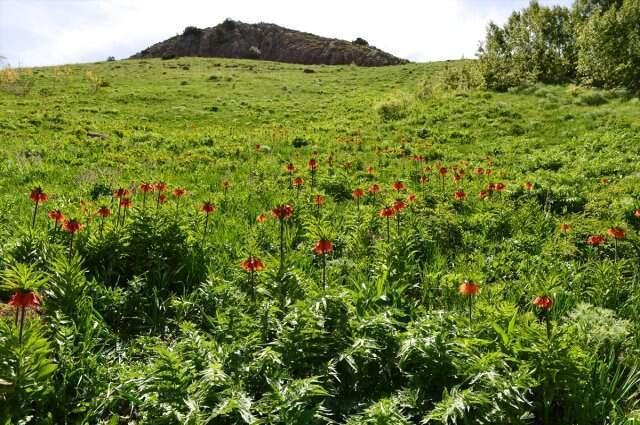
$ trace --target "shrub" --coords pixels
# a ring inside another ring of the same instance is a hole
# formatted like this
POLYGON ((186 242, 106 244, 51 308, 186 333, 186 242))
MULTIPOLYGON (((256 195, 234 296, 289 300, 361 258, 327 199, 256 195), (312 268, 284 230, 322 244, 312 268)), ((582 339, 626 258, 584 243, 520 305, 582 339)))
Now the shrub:
POLYGON ((249 48, 248 57, 254 59, 260 58, 261 54, 261 53, 260 49, 255 46, 252 46, 249 48))
POLYGON ((361 46, 369 46, 369 44, 365 39, 358 37, 351 43, 361 46))
POLYGON ((583 94, 579 96, 578 101, 579 104, 587 106, 597 106, 605 104, 608 102, 604 95, 600 92, 592 91, 583 94))
POLYGON ((391 97, 385 100, 379 102, 374 105, 374 109, 383 121, 390 121, 399 120, 406 117, 409 113, 410 101, 407 96, 397 96, 395 97, 391 97))

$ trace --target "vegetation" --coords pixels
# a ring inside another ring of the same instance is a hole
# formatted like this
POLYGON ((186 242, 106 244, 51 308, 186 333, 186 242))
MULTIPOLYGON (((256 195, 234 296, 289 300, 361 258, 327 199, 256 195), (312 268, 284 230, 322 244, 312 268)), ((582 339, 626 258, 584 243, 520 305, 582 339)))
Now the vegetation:
POLYGON ((499 90, 505 90, 511 87, 526 86, 536 82, 552 83, 574 81, 598 87, 613 88, 624 88, 636 92, 640 89, 640 78, 637 71, 640 61, 640 33, 638 26, 640 19, 640 0, 577 0, 571 9, 563 7, 545 7, 533 0, 529 7, 519 12, 514 12, 504 26, 500 27, 493 23, 489 25, 485 41, 480 50, 480 66, 488 87, 499 90))
POLYGON ((32 89, 22 96, 9 89, 0 91, 1 182, 0 247, 0 424, 102 424, 632 424, 640 421, 640 273, 638 258, 640 221, 639 100, 613 91, 541 84, 497 94, 479 89, 469 62, 417 64, 380 68, 302 66, 253 61, 189 58, 122 61, 29 70, 32 89))

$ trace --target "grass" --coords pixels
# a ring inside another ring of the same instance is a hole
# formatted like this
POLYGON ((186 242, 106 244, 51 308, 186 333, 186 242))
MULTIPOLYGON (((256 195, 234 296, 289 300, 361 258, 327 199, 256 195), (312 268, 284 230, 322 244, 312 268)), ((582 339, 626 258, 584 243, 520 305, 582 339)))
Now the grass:
POLYGON ((11 424, 31 415, 32 423, 231 424, 237 423, 344 424, 484 423, 495 424, 629 424, 640 415, 638 256, 640 116, 637 97, 567 86, 535 86, 508 93, 448 89, 445 76, 461 62, 400 65, 395 67, 307 66, 240 60, 183 58, 172 60, 139 60, 16 71, 0 85, 0 188, 0 250, 3 302, 19 289, 36 291, 43 303, 37 315, 28 308, 22 336, 11 306, 0 304, 0 416, 11 424), (133 207, 120 221, 95 217, 100 205, 123 214, 112 194, 119 187, 130 189, 133 207), (45 216, 53 208, 86 225, 73 239, 45 216), (38 185, 50 196, 30 229, 33 206, 28 194, 38 185), (158 192, 142 195, 140 182, 168 182, 167 204, 157 204, 158 192), (624 229, 625 238, 590 247, 588 235, 605 235, 612 226, 624 229), (279 224, 269 211, 284 202, 293 205, 293 217, 279 224), (267 269, 251 274, 240 266, 251 255, 261 258, 267 269), (354 201, 352 191, 379 183, 382 193, 354 201), (400 199, 406 204, 401 214, 387 220, 378 213, 400 199), (480 293, 468 298, 457 293, 465 280, 480 284, 480 293), (332 241, 332 252, 318 256, 312 249, 320 239, 332 241), (554 301, 548 312, 531 303, 545 294, 554 301), (478 194, 493 182, 506 186, 482 200, 478 194), (208 200, 217 207, 207 219, 199 209, 208 200), (305 179, 300 190, 289 189, 292 176, 305 179), (178 186, 189 192, 178 201, 170 192, 178 186), (313 177, 306 165, 312 157, 320 162, 313 177), (397 193, 390 184, 401 180, 407 188, 397 193), (315 194, 326 197, 322 207, 312 204, 315 194), (290 177, 285 169, 289 162, 297 167, 290 177), (255 222, 259 213, 268 215, 265 223, 255 222))

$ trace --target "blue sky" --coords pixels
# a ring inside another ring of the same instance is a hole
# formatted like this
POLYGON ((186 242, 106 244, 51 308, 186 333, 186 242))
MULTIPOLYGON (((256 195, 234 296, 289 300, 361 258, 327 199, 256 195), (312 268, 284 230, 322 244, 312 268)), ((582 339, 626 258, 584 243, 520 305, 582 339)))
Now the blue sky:
MULTIPOLYGON (((416 61, 424 61, 473 57, 489 21, 504 23, 512 10, 526 7, 529 0, 371 0, 367 1, 327 0, 310 2, 302 0, 237 0, 220 2, 215 0, 0 0, 0 56, 4 56, 12 66, 32 66, 101 61, 110 56, 125 58, 150 45, 179 33, 187 26, 210 27, 229 17, 251 23, 264 21, 325 36, 350 40, 360 37, 367 39, 370 43, 399 56, 416 61)), ((572 0, 541 0, 540 3, 570 5, 572 0)))

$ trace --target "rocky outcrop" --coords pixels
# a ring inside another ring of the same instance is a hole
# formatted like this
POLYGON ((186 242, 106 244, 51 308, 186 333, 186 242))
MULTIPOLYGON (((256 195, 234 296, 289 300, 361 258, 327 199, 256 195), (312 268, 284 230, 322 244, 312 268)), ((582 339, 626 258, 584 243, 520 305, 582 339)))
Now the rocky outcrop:
POLYGON ((151 46, 131 57, 135 59, 160 57, 165 58, 188 56, 257 59, 304 64, 325 64, 329 65, 352 64, 363 66, 380 66, 400 64, 408 62, 372 46, 360 38, 353 42, 326 38, 265 23, 248 24, 237 21, 227 20, 212 28, 201 29, 193 27, 187 27, 182 34, 151 46))

